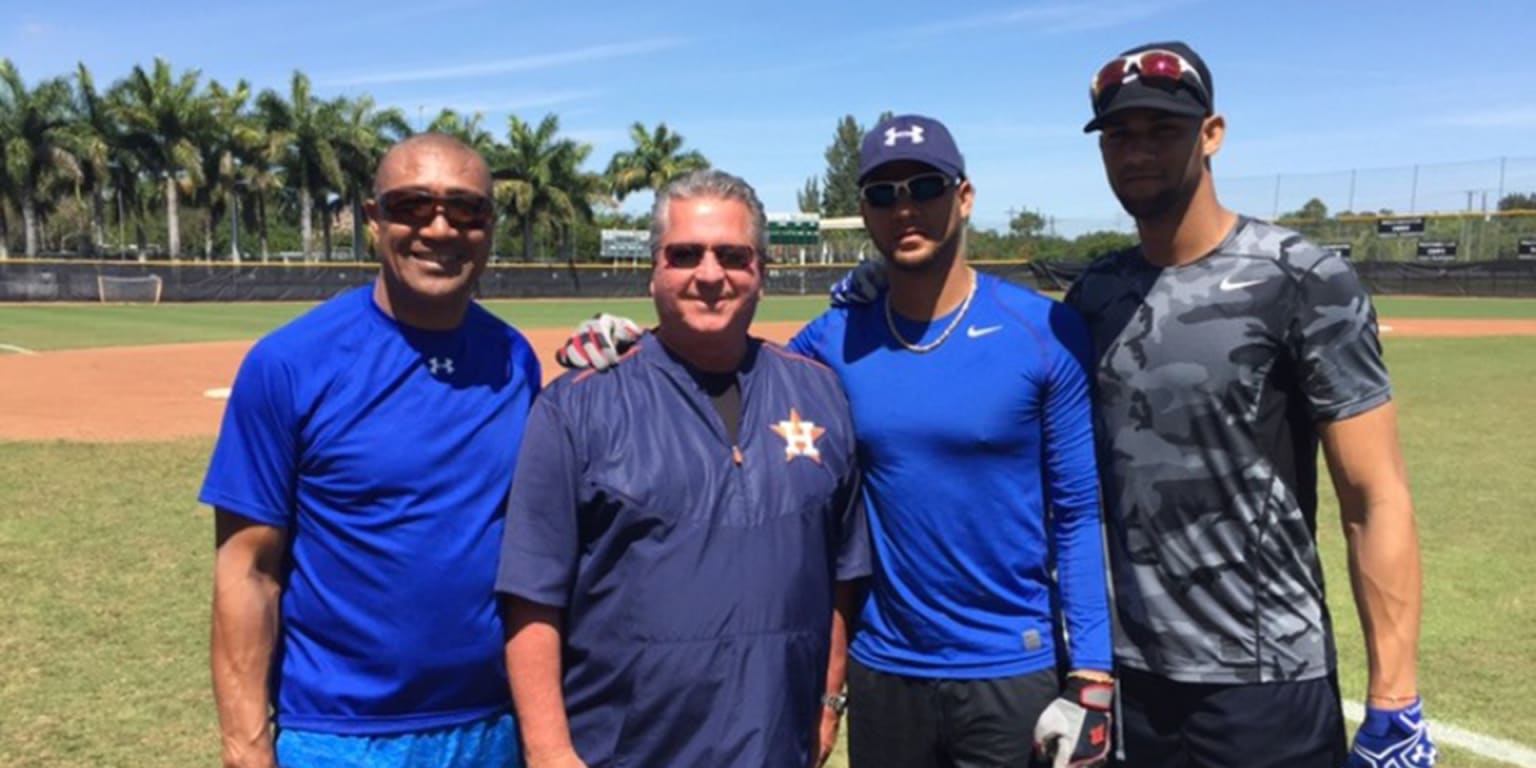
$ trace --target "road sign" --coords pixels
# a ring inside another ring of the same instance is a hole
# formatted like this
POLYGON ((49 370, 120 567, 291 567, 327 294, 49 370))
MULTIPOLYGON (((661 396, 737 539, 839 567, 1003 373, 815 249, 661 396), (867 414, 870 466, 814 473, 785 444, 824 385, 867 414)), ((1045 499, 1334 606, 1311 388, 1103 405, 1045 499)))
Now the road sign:
POLYGON ((1458 245, 1456 241, 1436 241, 1422 240, 1417 243, 1416 254, 1418 259, 1422 261, 1444 262, 1456 260, 1458 245))
POLYGON ((770 245, 813 245, 819 242, 820 218, 817 214, 795 213, 768 214, 768 232, 770 245))
POLYGON ((1335 254, 1347 260, 1352 258, 1352 243, 1322 243, 1318 246, 1325 251, 1335 254))
POLYGON ((1386 218, 1377 220, 1377 232, 1380 237, 1397 237, 1415 234, 1422 234, 1425 230, 1425 219, 1421 217, 1408 217, 1404 218, 1386 218))
POLYGON ((600 231, 600 257, 605 259, 620 260, 649 260, 649 232, 645 230, 626 230, 604 229, 600 231))

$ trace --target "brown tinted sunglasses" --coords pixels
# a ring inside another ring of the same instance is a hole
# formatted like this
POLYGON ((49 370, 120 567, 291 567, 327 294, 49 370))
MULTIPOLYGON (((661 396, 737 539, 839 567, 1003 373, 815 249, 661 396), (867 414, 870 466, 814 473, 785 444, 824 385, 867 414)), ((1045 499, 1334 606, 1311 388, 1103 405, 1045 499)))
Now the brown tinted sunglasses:
POLYGON ((400 189, 387 191, 379 195, 376 202, 378 209, 385 220, 416 228, 429 227, 440 211, 450 226, 459 229, 482 229, 490 223, 494 210, 491 200, 486 196, 471 192, 451 192, 442 196, 420 189, 400 189))

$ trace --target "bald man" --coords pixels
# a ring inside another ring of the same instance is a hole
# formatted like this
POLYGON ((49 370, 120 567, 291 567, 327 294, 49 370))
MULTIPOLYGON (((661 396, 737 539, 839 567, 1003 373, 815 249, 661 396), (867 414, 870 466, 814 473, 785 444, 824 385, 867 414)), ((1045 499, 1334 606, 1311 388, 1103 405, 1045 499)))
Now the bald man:
POLYGON ((524 424, 541 379, 537 359, 524 337, 471 300, 471 291, 489 256, 495 221, 488 167, 475 151, 450 137, 427 133, 396 144, 381 161, 366 212, 381 266, 374 284, 345 292, 259 340, 240 367, 199 500, 215 508, 216 542, 211 657, 225 766, 520 766, 502 652, 503 633, 493 589, 508 489, 524 424))

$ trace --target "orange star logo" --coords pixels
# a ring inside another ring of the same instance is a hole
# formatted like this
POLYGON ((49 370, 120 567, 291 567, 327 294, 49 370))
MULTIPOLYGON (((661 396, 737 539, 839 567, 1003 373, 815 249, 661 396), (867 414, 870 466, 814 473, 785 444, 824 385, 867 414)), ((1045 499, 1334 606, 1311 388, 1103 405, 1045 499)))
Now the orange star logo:
POLYGON ((815 462, 820 463, 820 454, 814 442, 826 432, 825 428, 817 426, 813 421, 802 421, 796 409, 791 408, 788 420, 771 425, 771 430, 786 440, 785 455, 787 461, 800 457, 808 458, 815 462))

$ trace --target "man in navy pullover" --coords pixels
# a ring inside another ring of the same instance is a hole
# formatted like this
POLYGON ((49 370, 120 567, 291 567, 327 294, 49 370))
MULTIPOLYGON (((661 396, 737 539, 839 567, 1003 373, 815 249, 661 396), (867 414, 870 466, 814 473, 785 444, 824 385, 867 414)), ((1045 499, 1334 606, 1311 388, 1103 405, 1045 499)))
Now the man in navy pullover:
POLYGON ((497 590, 507 597, 510 637, 505 651, 529 766, 691 766, 801 768, 825 758, 832 745, 822 734, 823 700, 842 687, 847 616, 855 606, 853 580, 867 576, 870 567, 851 418, 835 376, 824 366, 746 334, 761 293, 766 226, 761 205, 746 182, 715 170, 682 176, 659 193, 653 213, 651 290, 661 322, 615 374, 568 373, 535 401, 512 487, 497 590))

